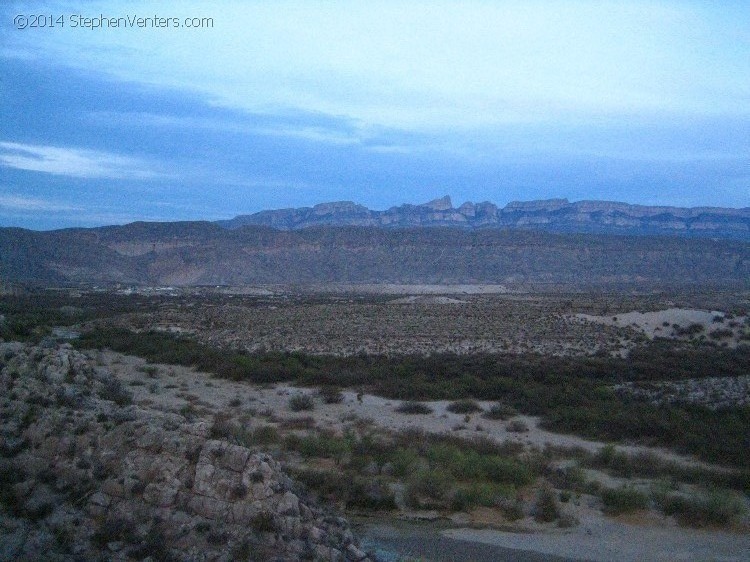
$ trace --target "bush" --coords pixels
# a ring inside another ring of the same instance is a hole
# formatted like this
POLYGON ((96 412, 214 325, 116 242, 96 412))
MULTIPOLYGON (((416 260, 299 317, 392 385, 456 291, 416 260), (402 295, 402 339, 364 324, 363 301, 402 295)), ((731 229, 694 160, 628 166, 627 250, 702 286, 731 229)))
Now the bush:
POLYGON ((413 449, 399 447, 390 454, 390 461, 393 466, 393 474, 397 477, 404 477, 410 473, 419 461, 420 457, 413 449))
POLYGON ((299 437, 295 435, 288 435, 285 441, 286 448, 298 451, 303 457, 311 457, 332 458, 336 460, 342 459, 345 453, 350 452, 349 444, 347 440, 332 435, 322 434, 317 435, 308 435, 303 437, 299 437))
POLYGON ((494 420, 505 420, 512 417, 517 415, 518 411, 514 408, 506 404, 502 403, 497 403, 492 406, 489 410, 483 413, 483 417, 494 420))
POLYGON ((554 521, 560 517, 560 512, 556 496, 550 485, 543 485, 538 492, 536 504, 534 510, 534 518, 537 522, 548 523, 554 521))
POLYGON ((520 420, 512 420, 507 426, 506 430, 509 432, 520 433, 524 433, 530 431, 527 425, 524 421, 520 420))
POLYGON ((710 338, 718 340, 719 339, 730 337, 733 335, 733 331, 730 329, 717 329, 710 332, 709 335, 710 338))
POLYGON ((657 501, 665 515, 673 515, 681 525, 693 527, 727 527, 737 522, 745 513, 746 509, 742 501, 734 495, 725 491, 713 491, 705 494, 693 496, 685 496, 677 494, 659 497, 657 501))
POLYGON ((472 508, 476 506, 491 507, 497 507, 502 505, 508 501, 511 491, 505 486, 484 482, 474 482, 465 487, 459 488, 454 491, 450 499, 450 506, 453 511, 464 511, 472 508))
POLYGON ((363 478, 354 478, 347 494, 348 496, 346 503, 348 508, 356 508, 370 510, 391 510, 396 509, 396 505, 394 495, 390 490, 385 482, 379 479, 363 478))
POLYGON ((618 515, 648 508, 649 504, 649 497, 644 493, 631 487, 623 487, 619 488, 612 488, 604 489, 601 493, 601 497, 604 504, 604 512, 611 515, 618 515))
POLYGON ((433 412, 432 408, 427 405, 420 402, 408 401, 403 403, 395 409, 395 411, 406 414, 429 414, 433 412))
POLYGON ((99 396, 104 400, 112 401, 121 406, 124 406, 132 404, 133 394, 124 388, 120 380, 115 378, 111 378, 104 383, 99 391, 99 396))
POLYGON ((218 413, 214 415, 213 423, 210 429, 210 437, 213 439, 229 439, 233 434, 235 430, 235 426, 227 415, 223 413, 218 413))
POLYGON ((448 405, 446 409, 450 412, 458 414, 469 414, 481 411, 484 411, 481 407, 476 401, 468 399, 453 402, 448 405))
POLYGON ((290 398, 289 402, 289 406, 292 411, 308 411, 314 409, 314 403, 313 399, 310 395, 304 394, 299 394, 290 398))
POLYGON ((407 486, 405 494, 405 498, 408 505, 415 508, 426 508, 441 507, 449 491, 453 479, 446 471, 439 469, 422 469, 413 474, 407 486))
POLYGON ((324 386, 319 389, 319 394, 322 400, 326 404, 337 404, 342 402, 344 398, 343 394, 338 387, 330 386, 324 386))

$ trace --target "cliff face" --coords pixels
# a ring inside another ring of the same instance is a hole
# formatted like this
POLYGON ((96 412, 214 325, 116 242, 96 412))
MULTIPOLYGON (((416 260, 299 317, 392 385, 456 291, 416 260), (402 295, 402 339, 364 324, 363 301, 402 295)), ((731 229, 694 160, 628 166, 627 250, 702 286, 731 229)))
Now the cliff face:
MULTIPOLYGON (((747 283, 750 278, 750 243, 739 241, 657 237, 551 233, 525 230, 430 228, 395 229, 347 226, 326 226, 288 231, 252 226, 229 230, 210 223, 136 223, 119 227, 41 232, 0 228, 0 280, 54 285, 82 283, 118 283, 156 285, 250 284, 279 283, 554 283, 579 284, 639 283, 693 284, 700 283, 747 283)), ((443 211, 421 208, 425 214, 458 213, 455 209, 443 211)))
POLYGON ((477 203, 466 202, 454 209, 449 196, 420 205, 403 205, 383 211, 374 211, 350 202, 327 203, 308 208, 267 211, 218 222, 223 227, 232 229, 248 225, 262 225, 284 230, 293 230, 312 226, 333 225, 396 227, 441 226, 456 226, 464 228, 498 227, 539 229, 556 232, 590 232, 620 234, 659 234, 698 237, 714 237, 750 240, 750 209, 656 207, 604 201, 582 201, 571 203, 566 199, 520 202, 512 202, 501 208, 489 202, 477 203))

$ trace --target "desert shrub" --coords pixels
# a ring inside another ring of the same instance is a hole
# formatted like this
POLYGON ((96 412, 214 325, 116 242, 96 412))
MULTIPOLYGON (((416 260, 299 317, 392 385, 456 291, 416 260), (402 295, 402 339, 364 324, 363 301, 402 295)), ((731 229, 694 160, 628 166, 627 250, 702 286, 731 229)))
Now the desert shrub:
POLYGON ((716 340, 733 336, 733 331, 730 329, 715 329, 709 333, 709 337, 716 340))
POLYGON ((340 389, 334 386, 327 385, 320 387, 319 394, 322 400, 326 404, 335 404, 343 402, 344 397, 340 389))
POLYGON ((350 444, 346 439, 323 433, 315 435, 308 435, 301 437, 293 435, 288 435, 285 440, 285 445, 290 449, 295 450, 305 457, 333 458, 339 460, 343 457, 344 454, 350 451, 350 444))
POLYGON ((433 412, 432 408, 425 404, 420 402, 408 401, 404 402, 395 409, 398 412, 406 414, 429 414, 433 412))
POLYGON ((431 469, 422 469, 415 472, 409 480, 405 493, 405 500, 410 507, 419 508, 427 508, 440 506, 445 499, 450 490, 454 479, 445 471, 438 468, 431 469))
POLYGON ((648 495, 632 487, 623 486, 619 488, 609 488, 602 490, 601 497, 604 504, 604 512, 611 515, 617 515, 643 509, 647 509, 649 505, 649 500, 648 495))
POLYGON ((534 519, 539 522, 548 523, 554 521, 560 517, 560 511, 556 496, 552 488, 548 485, 543 485, 538 492, 534 509, 534 519))
POLYGON ((314 409, 314 401, 311 395, 304 394, 298 394, 290 398, 289 403, 289 408, 293 411, 308 411, 314 409))
POLYGON ((210 437, 213 439, 229 439, 233 434, 236 428, 235 425, 227 415, 222 413, 217 413, 214 417, 212 425, 210 429, 210 437))
POLYGON ((316 492, 326 499, 333 500, 337 500, 341 499, 343 493, 349 488, 351 478, 349 474, 343 474, 339 471, 335 471, 305 468, 291 469, 295 479, 316 492))
POLYGON ((397 477, 405 477, 418 464, 420 457, 413 449, 407 448, 399 447, 390 454, 389 459, 393 466, 393 474, 397 477))
POLYGON ((730 526, 735 523, 745 514, 746 510, 744 503, 737 496, 726 491, 717 490, 696 495, 686 496, 677 494, 656 496, 655 500, 665 515, 673 515, 681 525, 693 527, 723 527, 730 526))
POLYGON ((571 490, 580 492, 584 492, 586 488, 586 479, 583 470, 577 466, 567 466, 569 467, 551 469, 545 472, 545 477, 557 488, 565 490, 571 490))
POLYGON ((360 478, 354 478, 349 489, 347 491, 347 496, 346 504, 348 508, 354 508, 379 511, 396 509, 395 496, 382 479, 360 478))
POLYGON ((498 506, 505 518, 510 521, 515 521, 521 519, 525 516, 523 501, 518 498, 501 499, 498 506))
POLYGON ((145 365, 147 366, 142 366, 137 369, 139 372, 143 372, 144 373, 150 378, 156 378, 158 375, 158 368, 152 365, 145 365))
POLYGON ((132 393, 125 389, 120 380, 115 378, 110 378, 102 385, 99 391, 99 396, 104 400, 112 401, 121 406, 132 404, 133 397, 132 393))
POLYGON ((704 326, 699 323, 692 323, 684 328, 681 327, 675 328, 674 333, 679 336, 689 336, 696 335, 704 331, 704 326))
POLYGON ((483 411, 482 407, 475 401, 468 399, 456 401, 448 405, 446 409, 450 412, 460 414, 469 414, 481 411, 483 411))
POLYGON ((483 417, 494 420, 505 420, 518 414, 518 411, 513 407, 503 403, 497 403, 490 407, 490 409, 483 413, 483 417))
POLYGON ((521 420, 514 420, 507 424, 506 430, 509 432, 520 433, 528 432, 529 428, 525 422, 521 420))
POLYGON ((473 482, 467 485, 457 488, 450 495, 450 508, 455 511, 464 511, 478 506, 489 507, 498 507, 508 500, 512 493, 512 490, 506 486, 485 482, 473 482))
POLYGON ((533 476, 531 471, 528 466, 520 461, 496 456, 483 457, 480 463, 482 471, 485 477, 492 482, 498 483, 509 484, 519 487, 530 484, 533 480, 533 476))

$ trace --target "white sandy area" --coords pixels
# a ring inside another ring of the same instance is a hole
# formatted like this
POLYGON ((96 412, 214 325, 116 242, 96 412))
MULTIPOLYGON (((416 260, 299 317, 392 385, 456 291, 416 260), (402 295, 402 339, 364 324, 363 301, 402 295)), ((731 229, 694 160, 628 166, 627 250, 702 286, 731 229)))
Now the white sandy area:
MULTIPOLYGON (((606 325, 621 327, 630 327, 641 331, 650 338, 657 336, 669 336, 672 332, 672 326, 676 324, 683 328, 687 327, 692 324, 702 324, 705 334, 715 327, 725 327, 725 323, 714 323, 713 319, 717 316, 724 317, 725 313, 718 311, 712 311, 693 309, 670 308, 658 311, 617 313, 607 316, 602 316, 583 314, 576 314, 575 318, 606 325)), ((744 323, 746 317, 737 317, 733 319, 739 324, 744 323)))

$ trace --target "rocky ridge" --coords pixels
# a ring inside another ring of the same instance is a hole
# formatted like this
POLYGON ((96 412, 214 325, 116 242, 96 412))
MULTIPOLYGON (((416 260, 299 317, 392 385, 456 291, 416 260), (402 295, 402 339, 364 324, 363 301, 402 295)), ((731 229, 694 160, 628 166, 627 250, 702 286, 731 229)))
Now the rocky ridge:
POLYGON ((702 237, 721 237, 750 240, 750 208, 739 209, 707 207, 684 208, 676 207, 633 205, 619 202, 599 201, 580 201, 571 203, 566 199, 556 199, 508 203, 504 208, 489 202, 476 203, 466 202, 454 209, 449 195, 420 205, 405 204, 378 211, 348 201, 325 203, 309 207, 263 211, 250 215, 241 215, 229 220, 216 222, 221 226, 232 229, 248 225, 267 226, 283 230, 292 230, 314 226, 424 227, 429 226, 455 226, 465 228, 495 227, 536 229, 557 232, 593 232, 617 234, 663 234, 702 237))
POLYGON ((0 402, 0 560, 301 560, 365 561, 370 559, 358 546, 346 520, 312 502, 270 455, 214 438, 206 422, 193 422, 180 414, 151 410, 132 403, 132 395, 109 370, 68 345, 32 346, 15 343, 0 343, 0 382, 7 391, 0 402))

